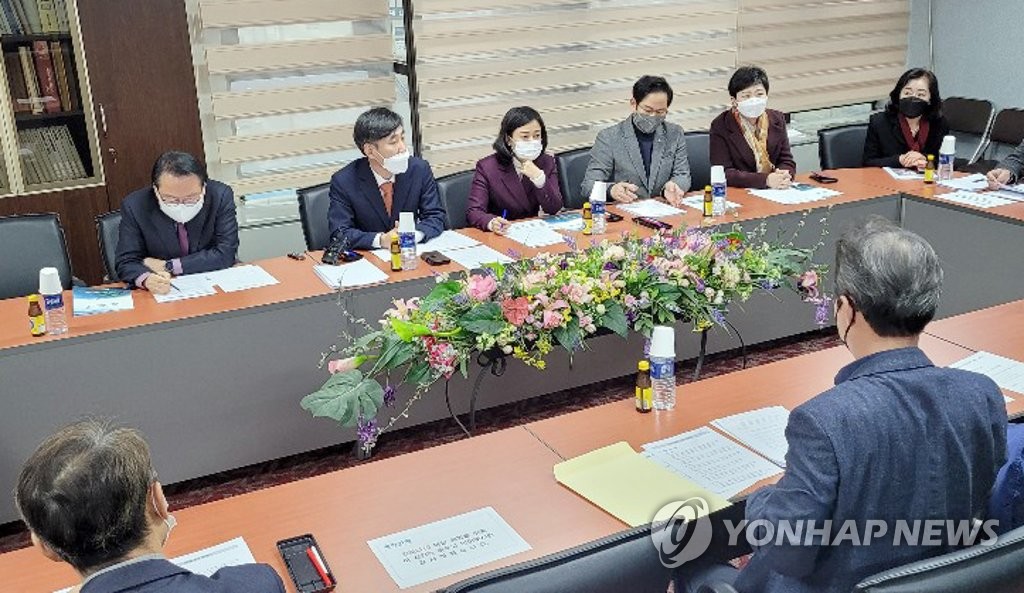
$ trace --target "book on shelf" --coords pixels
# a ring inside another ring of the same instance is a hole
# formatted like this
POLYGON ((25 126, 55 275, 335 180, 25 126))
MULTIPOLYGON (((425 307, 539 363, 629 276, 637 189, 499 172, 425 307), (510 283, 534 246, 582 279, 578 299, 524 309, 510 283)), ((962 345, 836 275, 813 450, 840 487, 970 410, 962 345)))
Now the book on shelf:
POLYGON ((38 40, 32 43, 35 69, 38 77, 40 96, 45 113, 56 113, 61 111, 61 103, 52 59, 50 53, 48 41, 38 40))
POLYGON ((25 15, 26 33, 38 33, 42 32, 39 8, 36 0, 14 0, 21 5, 25 15))
POLYGON ((77 81, 71 60, 70 46, 67 42, 38 40, 29 45, 19 46, 16 54, 13 50, 4 55, 13 110, 17 114, 59 113, 78 110, 77 81))
POLYGON ((65 63, 63 48, 60 42, 54 41, 50 43, 50 53, 54 65, 55 75, 60 96, 60 102, 61 110, 66 111, 72 111, 71 102, 70 89, 67 76, 67 67, 65 63))
POLYGON ((15 12, 10 0, 0 0, 0 28, 0 32, 5 35, 16 34, 21 34, 20 25, 15 12))
POLYGON ((60 32, 70 32, 70 27, 67 4, 67 0, 55 0, 55 5, 57 13, 58 27, 60 32))
POLYGON ((23 34, 31 32, 28 27, 28 21, 23 4, 23 0, 9 0, 12 8, 12 12, 18 22, 17 29, 18 27, 19 34, 23 34))
POLYGON ((8 35, 47 34, 66 33, 70 31, 67 0, 0 0, 0 34, 8 35))
POLYGON ((26 181, 29 185, 73 180, 87 177, 85 169, 67 125, 60 125, 21 130, 18 132, 22 164, 26 181))
POLYGON ((4 58, 6 71, 12 104, 14 113, 30 113, 31 109, 28 92, 21 66, 19 54, 15 52, 4 52, 4 58))
POLYGON ((40 17, 40 27, 39 32, 44 33, 56 33, 60 31, 60 26, 57 15, 57 9, 54 0, 37 0, 37 6, 40 17))
POLYGON ((28 47, 21 45, 18 49, 22 70, 23 77, 27 88, 30 108, 33 114, 40 114, 44 111, 42 102, 40 96, 35 69, 31 53, 28 47))

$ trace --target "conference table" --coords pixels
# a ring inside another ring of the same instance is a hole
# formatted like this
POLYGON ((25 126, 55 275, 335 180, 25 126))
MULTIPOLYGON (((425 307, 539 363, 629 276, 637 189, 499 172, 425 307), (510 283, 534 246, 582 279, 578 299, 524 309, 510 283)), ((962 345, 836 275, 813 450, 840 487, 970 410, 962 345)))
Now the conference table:
MULTIPOLYGON (((161 477, 171 483, 354 440, 355 430, 311 417, 298 403, 303 396, 319 388, 328 374, 319 366, 332 347, 343 347, 342 331, 354 332, 348 316, 375 322, 394 299, 424 295, 437 272, 463 273, 457 263, 390 274, 387 282, 336 293, 312 272, 320 254, 310 253, 301 262, 281 257, 255 262, 280 282, 270 287, 161 304, 144 291, 133 292, 134 310, 71 319, 68 335, 33 338, 27 332, 25 299, 0 300, 0 362, 0 492, 11 492, 21 463, 43 437, 70 420, 87 415, 109 417, 141 429, 148 436, 161 477)), ((1024 261, 1016 255, 1024 250, 1024 203, 984 210, 944 200, 949 189, 894 179, 879 168, 832 171, 839 183, 826 186, 842 195, 806 204, 780 204, 730 187, 727 198, 741 207, 708 222, 693 208, 665 220, 676 226, 737 225, 749 231, 764 222, 800 247, 823 242, 815 260, 832 264, 835 240, 850 221, 868 215, 880 215, 924 235, 936 248, 946 271, 940 318, 1024 298, 1024 261)), ((504 377, 485 377, 479 396, 479 410, 629 374, 642 347, 642 338, 634 334, 625 340, 613 335, 588 340, 588 351, 572 357, 553 352, 543 373, 518 363, 509 364, 504 377)), ((786 290, 756 294, 746 303, 734 304, 728 318, 736 331, 711 330, 707 346, 709 354, 738 347, 740 337, 749 345, 814 330, 813 308, 786 290)), ((395 430, 449 416, 439 382, 395 426, 395 430)), ((529 257, 541 251, 477 229, 461 229, 463 233, 499 251, 529 257)), ((449 385, 454 412, 467 412, 475 375, 455 376, 449 385)), ((699 334, 678 330, 676 353, 681 361, 696 357, 699 347, 699 334)), ((630 222, 628 216, 599 237, 576 236, 578 243, 616 238, 624 232, 652 232, 630 222)), ((11 499, 0 498, 0 523, 17 518, 11 499)), ((387 264, 368 254, 366 259, 385 272, 387 264)), ((565 251, 567 245, 555 245, 543 251, 565 251)), ((399 405, 412 394, 400 389, 399 405)))

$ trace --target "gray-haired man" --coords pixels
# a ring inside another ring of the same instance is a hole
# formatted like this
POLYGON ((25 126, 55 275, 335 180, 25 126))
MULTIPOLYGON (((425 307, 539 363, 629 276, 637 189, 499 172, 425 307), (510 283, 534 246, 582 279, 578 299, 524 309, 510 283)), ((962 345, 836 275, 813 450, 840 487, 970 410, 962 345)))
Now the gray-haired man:
POLYGON ((1024 140, 1020 145, 1006 157, 992 170, 988 173, 987 178, 990 189, 996 189, 1004 185, 1020 182, 1021 175, 1024 170, 1024 140))

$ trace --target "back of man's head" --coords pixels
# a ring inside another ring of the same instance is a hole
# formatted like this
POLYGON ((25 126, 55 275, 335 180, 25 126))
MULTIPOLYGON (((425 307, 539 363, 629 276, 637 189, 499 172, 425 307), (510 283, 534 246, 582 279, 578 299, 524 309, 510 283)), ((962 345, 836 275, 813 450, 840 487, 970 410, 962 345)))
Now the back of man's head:
POLYGON ((934 316, 939 303, 943 273, 937 257, 929 243, 916 234, 898 227, 882 217, 871 217, 847 230, 837 242, 835 283, 837 298, 845 296, 862 315, 876 334, 882 337, 907 337, 919 334, 934 316))
POLYGON ((96 570, 120 561, 143 542, 148 534, 147 512, 150 488, 154 478, 148 445, 137 431, 90 420, 71 424, 44 441, 22 467, 16 490, 16 502, 23 519, 34 535, 52 551, 81 572, 96 570))

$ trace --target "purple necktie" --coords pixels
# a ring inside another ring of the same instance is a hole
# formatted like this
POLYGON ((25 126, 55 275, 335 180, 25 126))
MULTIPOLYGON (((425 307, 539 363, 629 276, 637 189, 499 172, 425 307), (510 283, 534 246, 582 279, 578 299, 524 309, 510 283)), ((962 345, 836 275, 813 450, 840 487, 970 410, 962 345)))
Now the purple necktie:
POLYGON ((182 257, 188 255, 188 236, 186 228, 184 224, 176 223, 177 229, 178 239, 182 257))

